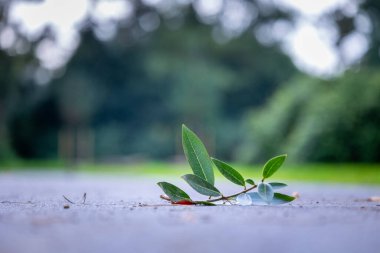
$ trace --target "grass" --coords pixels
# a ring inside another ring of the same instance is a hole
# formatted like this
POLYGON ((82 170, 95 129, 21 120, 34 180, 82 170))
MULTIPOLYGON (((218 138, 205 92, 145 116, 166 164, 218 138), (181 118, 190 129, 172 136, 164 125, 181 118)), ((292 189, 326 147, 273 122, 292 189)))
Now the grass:
MULTIPOLYGON (((300 164, 296 165, 286 164, 270 179, 277 180, 315 182, 332 182, 362 184, 369 184, 380 185, 380 164, 300 164)), ((81 164, 75 169, 81 172, 88 173, 119 175, 148 176, 154 177, 171 176, 178 177, 191 171, 188 165, 184 164, 167 163, 159 162, 145 162, 147 163, 121 165, 103 164, 81 164)), ((0 171, 11 171, 28 169, 51 170, 59 170, 64 168, 64 163, 55 161, 19 161, 17 162, 0 164, 0 171)), ((251 178, 255 180, 260 180, 261 165, 233 165, 246 178, 251 178)), ((222 177, 219 172, 215 172, 217 177, 222 177)))
MULTIPOLYGON (((276 180, 276 178, 290 181, 325 182, 332 182, 362 184, 375 184, 380 185, 380 165, 346 164, 305 164, 301 165, 292 165, 284 166, 284 168, 279 170, 272 178, 276 180)), ((243 167, 242 172, 247 171, 247 176, 252 170, 248 167, 243 167)))
POLYGON ((0 171, 9 170, 15 170, 36 169, 50 169, 48 170, 55 169, 60 169, 64 168, 64 162, 57 160, 28 160, 14 159, 12 160, 8 160, 0 161, 0 171))

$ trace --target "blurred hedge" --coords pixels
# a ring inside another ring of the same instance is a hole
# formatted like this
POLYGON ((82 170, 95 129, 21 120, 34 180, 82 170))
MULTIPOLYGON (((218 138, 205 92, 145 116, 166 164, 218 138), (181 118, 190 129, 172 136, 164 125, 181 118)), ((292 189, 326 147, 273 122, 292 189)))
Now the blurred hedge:
POLYGON ((380 162, 380 72, 375 68, 367 68, 357 72, 352 71, 334 80, 325 81, 303 76, 299 76, 280 88, 267 104, 259 109, 252 111, 247 115, 245 129, 247 137, 236 153, 237 158, 245 161, 264 160, 269 156, 280 153, 288 153, 291 160, 299 161, 313 161, 336 162, 343 161, 380 162))

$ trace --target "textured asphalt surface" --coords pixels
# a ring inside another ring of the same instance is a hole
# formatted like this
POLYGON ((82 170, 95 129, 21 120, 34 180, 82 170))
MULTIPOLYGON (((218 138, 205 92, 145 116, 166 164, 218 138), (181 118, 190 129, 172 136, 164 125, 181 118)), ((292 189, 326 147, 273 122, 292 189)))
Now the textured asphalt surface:
MULTIPOLYGON (((279 206, 221 206, 213 207, 191 206, 172 206, 159 199, 161 191, 155 183, 165 178, 139 178, 92 175, 65 174, 61 173, 50 174, 0 173, 0 253, 26 252, 30 253, 111 252, 185 252, 264 252, 268 253, 275 252, 309 253, 318 252, 342 252, 380 253, 380 202, 367 201, 370 196, 380 196, 380 187, 289 183, 289 187, 281 192, 289 194, 295 191, 299 192, 300 198, 290 204, 279 206), (85 204, 80 203, 84 191, 88 194, 85 204), (70 205, 61 195, 79 203, 70 205), (64 208, 68 203, 70 208, 64 208)), ((224 181, 219 187, 232 193, 239 189, 224 181)), ((197 195, 176 178, 169 181, 184 187, 192 196, 197 195)))

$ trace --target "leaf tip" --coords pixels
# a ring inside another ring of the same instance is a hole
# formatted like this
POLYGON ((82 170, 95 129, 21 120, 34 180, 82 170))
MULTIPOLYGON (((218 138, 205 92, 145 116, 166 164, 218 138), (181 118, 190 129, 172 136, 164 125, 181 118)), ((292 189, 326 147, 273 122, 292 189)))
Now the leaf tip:
POLYGON ((184 174, 186 175, 183 175, 180 177, 186 181, 186 179, 189 177, 187 176, 192 174, 184 174))
POLYGON ((281 158, 285 161, 288 155, 287 154, 283 154, 276 157, 281 158))

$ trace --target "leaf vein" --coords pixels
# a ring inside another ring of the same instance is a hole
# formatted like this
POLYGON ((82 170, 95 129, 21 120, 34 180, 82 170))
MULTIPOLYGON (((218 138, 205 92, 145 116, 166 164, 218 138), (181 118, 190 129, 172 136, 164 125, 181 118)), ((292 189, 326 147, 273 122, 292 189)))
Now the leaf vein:
POLYGON ((201 171, 204 176, 207 182, 208 179, 206 175, 203 167, 198 157, 198 155, 193 146, 192 142, 186 133, 186 137, 189 142, 194 153, 196 157, 200 167, 201 167, 201 171))

